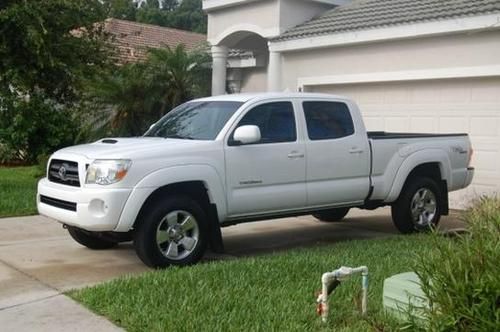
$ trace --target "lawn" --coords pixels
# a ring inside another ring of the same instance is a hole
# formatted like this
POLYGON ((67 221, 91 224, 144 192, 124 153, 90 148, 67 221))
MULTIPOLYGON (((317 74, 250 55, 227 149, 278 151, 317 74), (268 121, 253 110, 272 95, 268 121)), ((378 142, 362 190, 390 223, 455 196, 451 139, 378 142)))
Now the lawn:
POLYGON ((70 296, 129 331, 313 331, 320 330, 351 331, 381 331, 394 330, 402 326, 382 311, 382 294, 383 280, 394 274, 411 270, 417 255, 428 252, 432 240, 429 235, 414 235, 393 237, 386 239, 348 241, 333 245, 293 250, 272 255, 206 263, 186 268, 172 268, 161 271, 151 271, 137 277, 126 277, 93 287, 71 292, 70 296), (315 312, 315 294, 321 287, 320 278, 323 272, 337 268, 342 265, 351 266, 365 265, 369 267, 370 283, 367 318, 361 317, 357 308, 361 284, 359 275, 343 282, 330 298, 330 320, 325 326, 315 312))
POLYGON ((42 176, 41 172, 37 166, 33 166, 29 167, 0 167, 0 217, 19 216, 36 214, 36 187, 38 179, 42 176))

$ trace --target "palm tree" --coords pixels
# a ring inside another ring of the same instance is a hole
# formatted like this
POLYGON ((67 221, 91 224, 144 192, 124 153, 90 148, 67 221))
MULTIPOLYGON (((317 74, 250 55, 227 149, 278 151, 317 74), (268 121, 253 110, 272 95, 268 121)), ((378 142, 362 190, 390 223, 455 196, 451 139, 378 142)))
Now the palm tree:
POLYGON ((168 47, 159 49, 149 49, 148 65, 152 81, 156 83, 155 88, 161 97, 161 105, 158 110, 161 117, 174 107, 190 99, 208 94, 210 75, 209 63, 211 58, 205 53, 188 53, 185 49, 184 45, 180 44, 174 50, 168 47))
POLYGON ((176 106, 190 99, 208 94, 209 89, 210 69, 208 65, 210 59, 206 53, 187 53, 183 45, 179 45, 175 49, 165 48, 148 50, 148 59, 142 63, 128 64, 118 67, 106 74, 101 75, 89 83, 87 94, 90 107, 94 108, 91 126, 94 136, 112 135, 121 136, 138 136, 143 134, 150 124, 158 119, 176 106))

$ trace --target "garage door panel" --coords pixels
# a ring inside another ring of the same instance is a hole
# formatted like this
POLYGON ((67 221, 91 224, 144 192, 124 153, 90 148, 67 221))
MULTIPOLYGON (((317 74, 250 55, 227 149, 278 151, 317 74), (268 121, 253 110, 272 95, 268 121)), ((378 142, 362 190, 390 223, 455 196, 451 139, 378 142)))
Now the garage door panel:
POLYGON ((364 116, 367 130, 422 132, 455 133, 465 132, 470 134, 474 150, 474 154, 472 162, 476 169, 476 174, 471 187, 450 195, 451 206, 457 208, 463 207, 475 197, 500 191, 500 78, 486 78, 482 79, 465 79, 388 83, 337 85, 312 87, 307 90, 330 93, 348 96, 358 102, 364 116))
POLYGON ((446 133, 468 132, 469 131, 468 120, 466 117, 452 116, 441 116, 439 119, 439 132, 446 133))
POLYGON ((415 116, 417 117, 411 117, 410 120, 410 131, 415 132, 426 132, 435 133, 437 128, 436 119, 433 117, 421 117, 415 116))
POLYGON ((498 136, 498 127, 497 118, 493 117, 478 117, 472 116, 470 120, 470 134, 476 136, 498 136))
POLYGON ((384 118, 380 117, 370 116, 365 116, 364 118, 365 126, 368 128, 373 128, 370 130, 378 131, 383 131, 385 127, 385 123, 384 118))

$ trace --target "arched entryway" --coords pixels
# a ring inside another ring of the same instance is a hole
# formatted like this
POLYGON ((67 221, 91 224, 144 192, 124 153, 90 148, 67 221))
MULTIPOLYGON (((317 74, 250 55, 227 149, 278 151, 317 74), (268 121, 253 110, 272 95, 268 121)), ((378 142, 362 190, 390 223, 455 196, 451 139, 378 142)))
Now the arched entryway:
POLYGON ((275 91, 279 90, 279 69, 281 61, 279 54, 270 53, 268 49, 268 40, 258 33, 254 31, 244 30, 229 31, 216 39, 213 43, 211 48, 213 61, 212 86, 212 94, 216 95, 228 93, 240 92, 242 83, 249 72, 257 70, 263 70, 266 77, 264 84, 259 84, 258 88, 253 90, 270 91, 275 91))

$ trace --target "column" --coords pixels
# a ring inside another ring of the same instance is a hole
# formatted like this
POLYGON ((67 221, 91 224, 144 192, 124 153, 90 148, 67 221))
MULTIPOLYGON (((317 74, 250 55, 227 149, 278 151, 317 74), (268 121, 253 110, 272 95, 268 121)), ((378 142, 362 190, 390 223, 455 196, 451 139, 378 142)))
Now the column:
POLYGON ((276 92, 281 91, 281 52, 270 51, 269 53, 268 74, 267 72, 268 78, 268 92, 276 92))
POLYGON ((212 46, 211 50, 213 62, 212 67, 212 95, 220 95, 226 93, 226 68, 228 52, 228 48, 224 46, 212 46))

